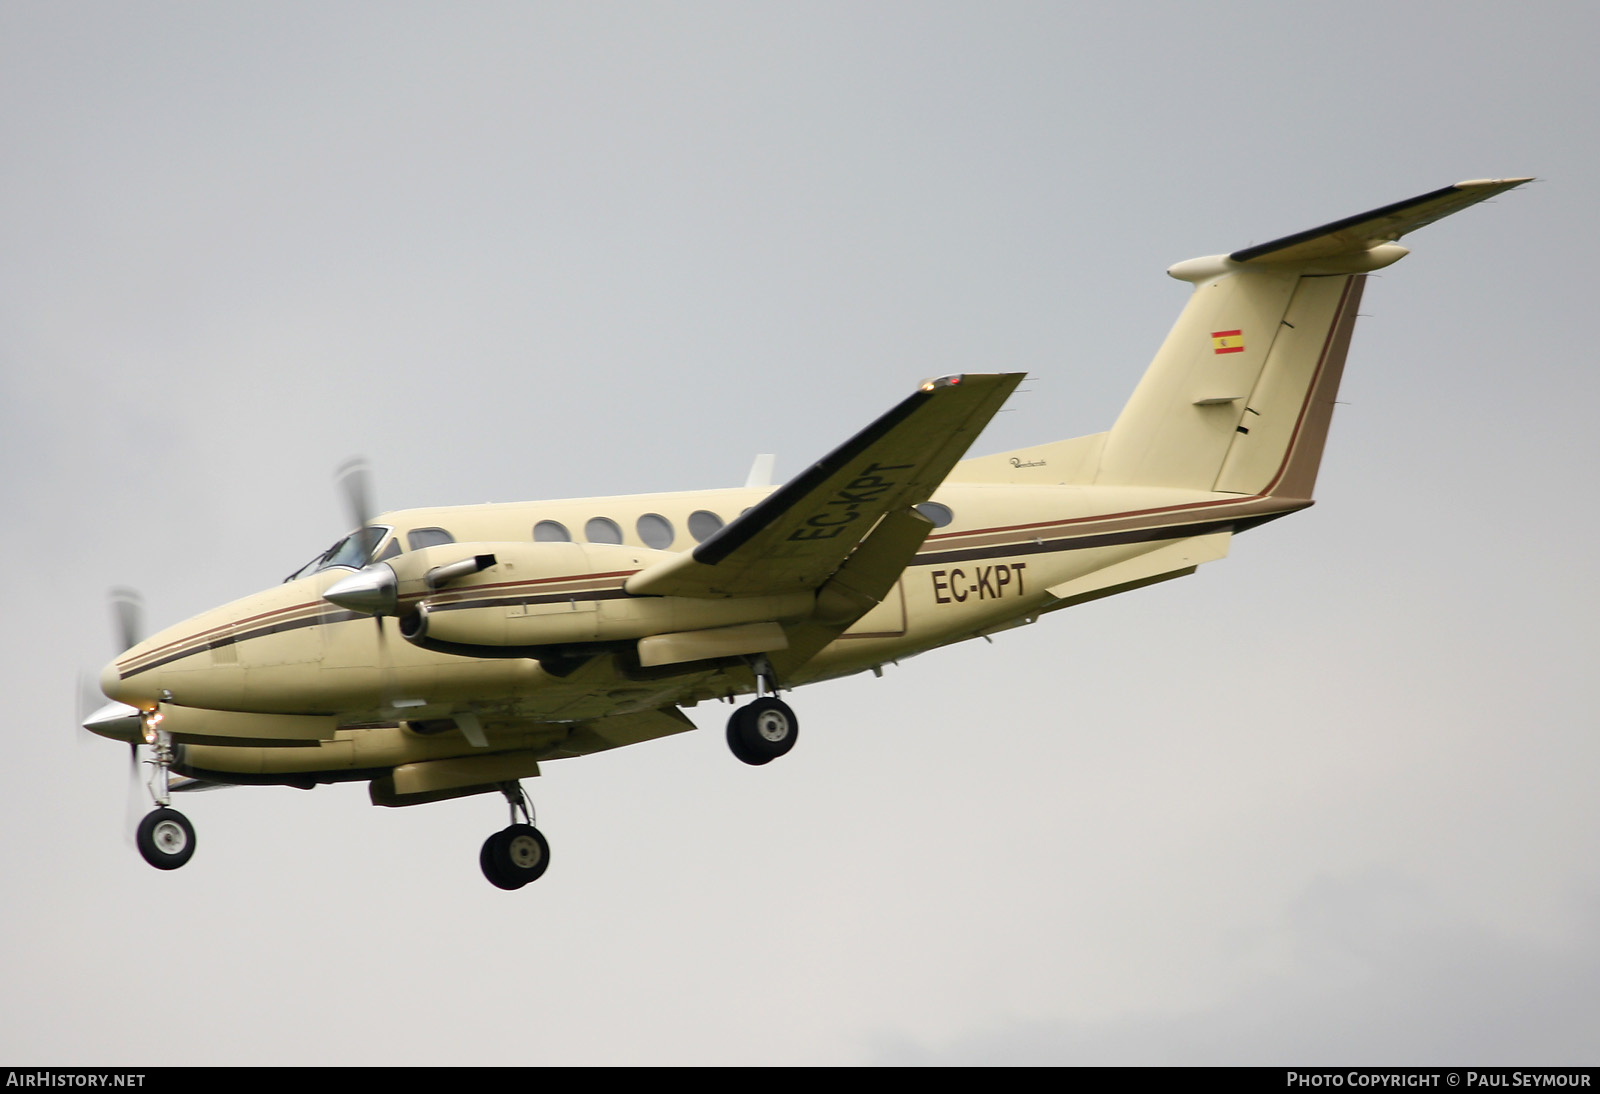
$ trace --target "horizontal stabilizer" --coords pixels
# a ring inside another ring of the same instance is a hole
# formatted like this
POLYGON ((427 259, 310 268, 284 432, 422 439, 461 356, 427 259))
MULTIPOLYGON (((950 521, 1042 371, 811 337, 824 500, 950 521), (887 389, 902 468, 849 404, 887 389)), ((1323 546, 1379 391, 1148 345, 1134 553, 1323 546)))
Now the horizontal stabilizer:
POLYGON ((1186 575, 1202 564, 1221 559, 1227 555, 1232 532, 1223 531, 1172 542, 1141 555, 1100 569, 1083 577, 1049 587, 1048 592, 1059 601, 1077 604, 1167 578, 1186 575))
POLYGON ((1310 261, 1345 255, 1358 255, 1380 244, 1398 240, 1401 236, 1531 180, 1526 178, 1466 181, 1288 236, 1235 251, 1228 256, 1235 262, 1292 263, 1310 261))

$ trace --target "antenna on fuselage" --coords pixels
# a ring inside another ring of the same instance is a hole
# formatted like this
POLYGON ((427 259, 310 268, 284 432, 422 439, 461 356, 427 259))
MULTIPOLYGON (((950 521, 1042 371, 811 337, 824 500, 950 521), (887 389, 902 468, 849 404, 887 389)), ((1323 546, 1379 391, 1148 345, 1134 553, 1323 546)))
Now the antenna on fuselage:
POLYGON ((757 454, 752 465, 745 484, 745 488, 764 488, 773 486, 773 477, 775 465, 775 453, 757 454))

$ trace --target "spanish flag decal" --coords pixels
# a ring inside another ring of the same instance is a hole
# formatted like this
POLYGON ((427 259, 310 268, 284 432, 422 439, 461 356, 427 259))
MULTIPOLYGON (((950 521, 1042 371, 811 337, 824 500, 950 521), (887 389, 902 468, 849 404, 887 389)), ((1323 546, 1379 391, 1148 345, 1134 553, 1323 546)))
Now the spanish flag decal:
POLYGON ((1245 351, 1241 330, 1212 331, 1214 354, 1236 353, 1245 351))

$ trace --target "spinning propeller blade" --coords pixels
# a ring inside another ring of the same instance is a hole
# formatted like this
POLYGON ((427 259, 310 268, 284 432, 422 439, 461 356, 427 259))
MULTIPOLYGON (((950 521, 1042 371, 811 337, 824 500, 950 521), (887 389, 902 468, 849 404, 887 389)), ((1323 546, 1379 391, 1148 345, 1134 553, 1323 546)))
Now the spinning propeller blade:
POLYGON ((131 588, 119 587, 111 590, 110 596, 114 623, 119 644, 118 651, 125 651, 138 643, 143 636, 143 601, 139 593, 131 588))
MULTIPOLYGON (((375 515, 373 500, 373 475, 371 465, 364 457, 357 456, 349 458, 336 469, 335 482, 343 495, 348 515, 357 529, 370 526, 375 515)), ((376 627, 377 659, 380 676, 380 691, 383 707, 392 711, 395 683, 388 651, 385 624, 382 614, 374 614, 374 623, 376 627)))
POLYGON ((374 514, 372 504, 372 474, 370 465, 363 457, 357 456, 347 460, 338 467, 335 474, 335 480, 344 497, 346 508, 354 528, 362 528, 369 525, 374 514))

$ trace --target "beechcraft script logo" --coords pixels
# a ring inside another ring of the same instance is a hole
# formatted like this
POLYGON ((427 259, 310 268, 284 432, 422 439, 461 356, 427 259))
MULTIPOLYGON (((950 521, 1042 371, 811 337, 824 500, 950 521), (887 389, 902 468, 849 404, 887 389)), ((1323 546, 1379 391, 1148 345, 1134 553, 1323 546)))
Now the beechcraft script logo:
POLYGON ((1215 354, 1239 353, 1244 351, 1244 344, 1241 330, 1216 331, 1211 334, 1215 354))

